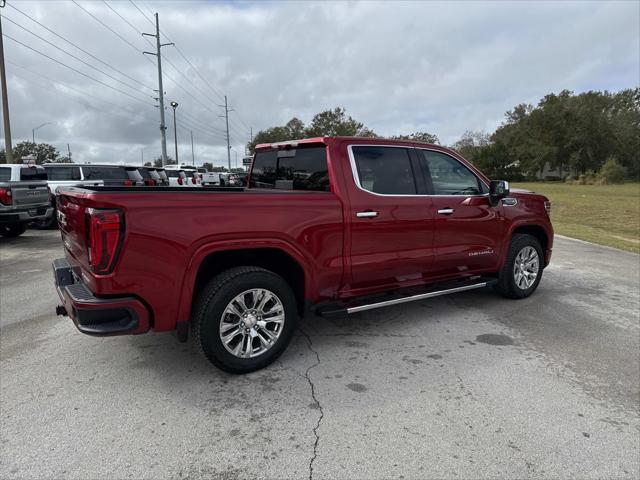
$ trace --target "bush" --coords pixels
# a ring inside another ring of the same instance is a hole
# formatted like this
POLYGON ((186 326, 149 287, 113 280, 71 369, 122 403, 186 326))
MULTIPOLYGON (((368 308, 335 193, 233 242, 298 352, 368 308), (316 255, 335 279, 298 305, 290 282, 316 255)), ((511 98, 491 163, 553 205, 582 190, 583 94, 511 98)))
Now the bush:
POLYGON ((552 175, 548 175, 544 177, 544 181, 548 182, 557 181, 562 181, 562 178, 559 176, 552 175))
POLYGON ((615 184, 624 182, 626 172, 624 167, 618 163, 618 161, 613 157, 609 157, 606 162, 602 166, 598 175, 598 183, 607 184, 615 184))

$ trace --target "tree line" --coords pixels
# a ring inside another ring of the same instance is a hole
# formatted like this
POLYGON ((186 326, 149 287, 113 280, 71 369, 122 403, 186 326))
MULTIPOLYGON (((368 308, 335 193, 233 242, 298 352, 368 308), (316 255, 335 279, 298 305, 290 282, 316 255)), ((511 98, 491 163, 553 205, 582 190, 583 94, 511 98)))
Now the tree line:
MULTIPOLYGON (((614 178, 640 179, 640 88, 622 90, 617 93, 594 91, 577 94, 567 90, 545 96, 535 105, 521 104, 506 112, 504 122, 492 133, 468 131, 450 146, 491 177, 516 180, 527 179, 543 179, 546 171, 548 179, 558 180, 568 178, 597 178, 597 172, 614 172, 614 178)), ((342 107, 317 113, 308 126, 295 116, 284 125, 272 127, 258 132, 246 148, 252 153, 257 145, 317 136, 359 136, 383 138, 371 129, 349 116, 342 107)), ((410 134, 394 136, 390 138, 413 140, 439 145, 438 135, 427 132, 415 132, 410 134)))

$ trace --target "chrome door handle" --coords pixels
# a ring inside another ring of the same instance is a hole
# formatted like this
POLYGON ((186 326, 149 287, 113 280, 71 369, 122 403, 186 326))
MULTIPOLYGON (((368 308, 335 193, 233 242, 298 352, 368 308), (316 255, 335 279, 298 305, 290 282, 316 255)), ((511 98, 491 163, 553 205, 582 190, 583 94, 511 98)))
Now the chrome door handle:
POLYGON ((377 217, 379 213, 376 211, 364 211, 362 212, 357 212, 357 214, 356 214, 358 218, 372 218, 377 217))
POLYGON ((436 212, 439 214, 445 215, 449 215, 454 213, 454 209, 452 208, 443 208, 445 209, 440 209, 436 212))

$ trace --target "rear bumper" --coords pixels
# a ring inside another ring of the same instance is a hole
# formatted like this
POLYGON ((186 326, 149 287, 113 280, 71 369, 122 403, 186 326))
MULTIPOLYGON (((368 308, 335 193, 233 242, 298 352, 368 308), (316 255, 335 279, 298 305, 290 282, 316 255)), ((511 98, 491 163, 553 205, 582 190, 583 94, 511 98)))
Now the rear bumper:
POLYGON ((53 214, 54 209, 50 206, 41 206, 27 209, 20 211, 15 211, 7 210, 0 211, 0 223, 22 223, 45 219, 51 217, 53 214))
POLYGON ((89 290, 85 283, 78 279, 74 274, 70 264, 64 257, 53 262, 53 269, 56 289, 65 309, 57 308, 55 313, 68 315, 73 321, 78 330, 86 334, 96 336, 110 336, 146 333, 149 329, 150 323, 149 312, 145 305, 134 297, 98 298, 89 290))

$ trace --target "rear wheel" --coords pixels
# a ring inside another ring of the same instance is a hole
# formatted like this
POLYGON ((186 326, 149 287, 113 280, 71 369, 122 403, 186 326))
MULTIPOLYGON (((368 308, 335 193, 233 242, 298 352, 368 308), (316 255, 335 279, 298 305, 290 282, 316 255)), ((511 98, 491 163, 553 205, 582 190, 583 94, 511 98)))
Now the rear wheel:
POLYGON ((281 277, 270 271, 256 267, 238 267, 226 271, 213 278, 203 289, 198 298, 194 309, 193 324, 195 342, 208 360, 221 369, 231 373, 246 373, 266 367, 280 356, 290 341, 296 325, 298 316, 296 300, 291 288, 281 277))
POLYGON ((528 297, 535 291, 542 277, 544 258, 542 248, 537 238, 531 235, 525 234, 515 234, 511 242, 505 263, 500 273, 497 287, 501 294, 509 298, 519 299, 528 297))
POLYGON ((4 224, 0 225, 0 235, 11 238, 20 236, 26 231, 27 227, 27 223, 11 223, 9 224, 4 224))

